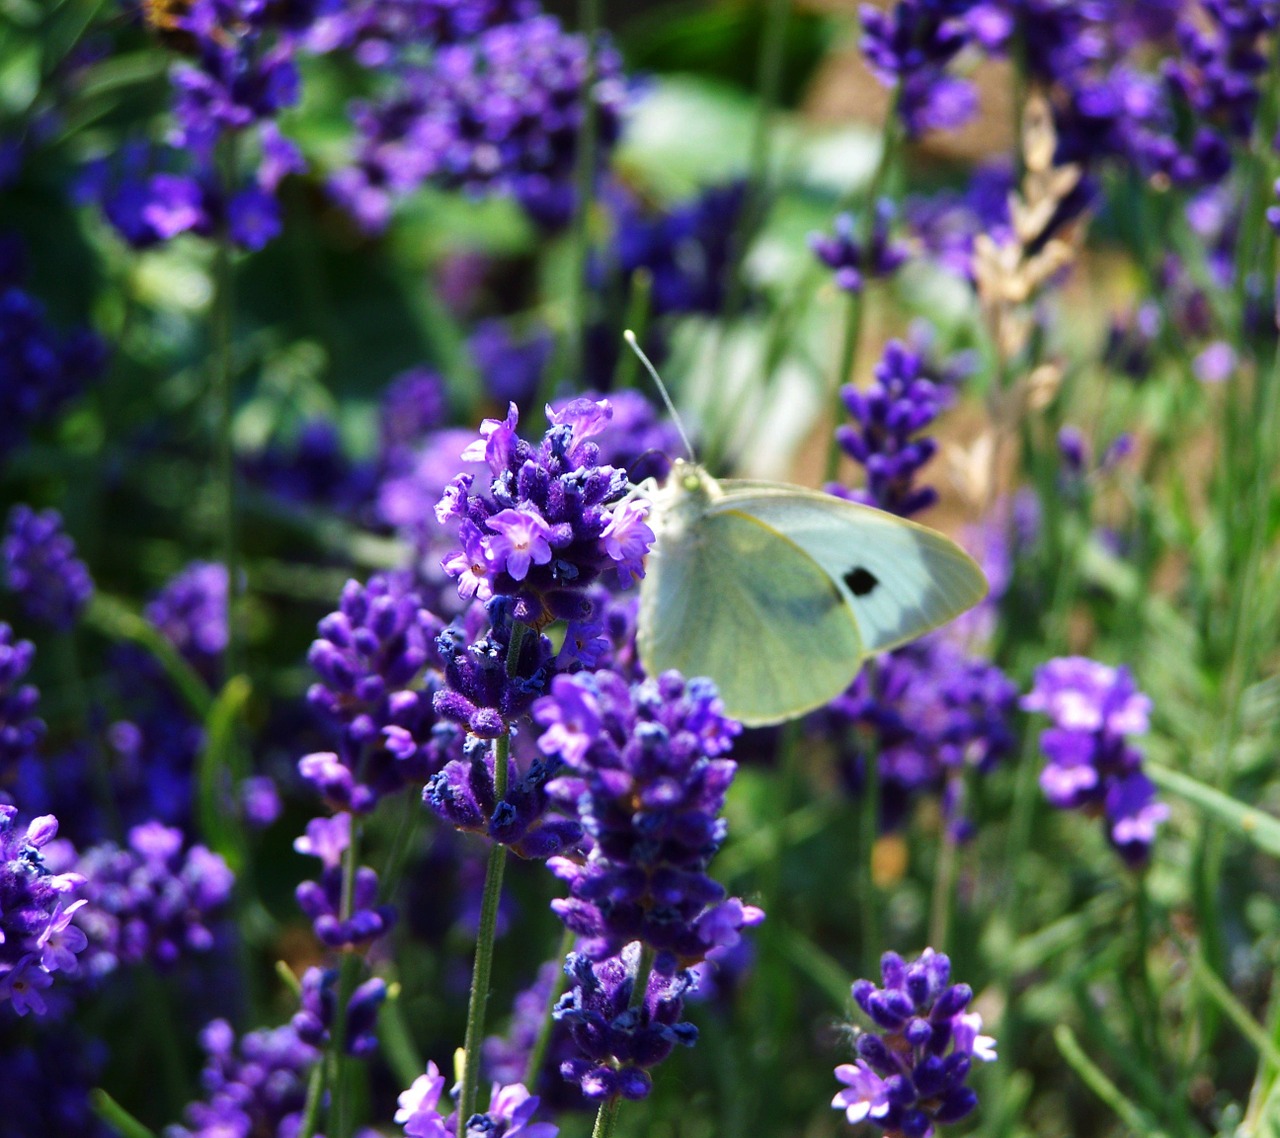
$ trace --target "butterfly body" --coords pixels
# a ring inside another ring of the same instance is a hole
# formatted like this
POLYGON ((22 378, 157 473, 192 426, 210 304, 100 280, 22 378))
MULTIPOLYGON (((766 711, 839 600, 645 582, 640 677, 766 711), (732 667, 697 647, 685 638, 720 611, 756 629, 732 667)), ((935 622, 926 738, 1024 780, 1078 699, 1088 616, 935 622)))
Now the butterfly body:
POLYGON ((886 513, 823 493, 781 483, 715 479, 693 463, 678 462, 654 502, 649 521, 655 537, 641 589, 638 642, 642 662, 650 675, 674 668, 689 676, 707 675, 716 682, 728 712, 751 726, 780 722, 823 705, 848 687, 868 655, 895 647, 955 617, 981 599, 988 587, 980 570, 967 555, 941 534, 886 513))

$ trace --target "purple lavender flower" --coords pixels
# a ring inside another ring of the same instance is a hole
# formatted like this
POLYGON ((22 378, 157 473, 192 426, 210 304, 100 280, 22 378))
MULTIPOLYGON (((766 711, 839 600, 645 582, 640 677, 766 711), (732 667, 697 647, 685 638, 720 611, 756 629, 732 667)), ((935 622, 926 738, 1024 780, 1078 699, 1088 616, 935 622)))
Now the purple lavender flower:
POLYGON ((39 691, 35 686, 21 682, 34 660, 35 650, 30 641, 15 640, 10 626, 0 621, 0 785, 7 783, 11 774, 19 765, 32 758, 45 732, 45 724, 35 713, 39 700, 39 691))
POLYGON ((360 65, 370 68, 383 68, 414 48, 426 45, 437 47, 471 40, 491 27, 530 19, 539 13, 538 0, 355 0, 336 9, 323 13, 308 35, 308 46, 317 51, 349 50, 360 65))
POLYGON ((558 757, 569 770, 548 783, 550 797, 575 810, 591 843, 585 855, 554 857, 548 866, 569 885, 570 899, 553 902, 553 911, 581 938, 580 951, 595 961, 619 954, 626 945, 637 940, 656 952, 655 969, 666 976, 700 961, 715 947, 736 943, 741 929, 763 920, 763 913, 732 898, 705 871, 725 836, 726 825, 718 816, 737 765, 723 757, 742 728, 724 715, 718 695, 708 680, 685 681, 675 672, 631 686, 611 672, 556 676, 551 694, 534 705, 534 717, 544 728, 538 749, 558 757))
POLYGON ((632 998, 640 956, 639 945, 634 944, 620 954, 596 961, 578 953, 571 953, 564 967, 572 986, 554 1007, 555 1020, 566 1025, 581 1055, 561 1063, 561 1076, 580 1087, 586 1100, 597 1102, 617 1096, 632 1100, 646 1098, 653 1084, 648 1070, 668 1057, 676 1044, 691 1046, 697 1041, 697 1027, 681 1020, 685 998, 695 982, 692 972, 683 969, 667 975, 654 970, 648 977, 644 998, 633 1006, 632 998))
POLYGON ((936 635, 879 657, 876 668, 862 671, 848 690, 810 720, 815 729, 836 738, 843 779, 858 794, 866 783, 866 762, 876 762, 881 795, 880 816, 884 825, 891 828, 902 822, 913 802, 923 795, 937 795, 956 838, 966 838, 971 828, 963 815, 962 791, 965 771, 988 772, 1012 754, 1015 740, 1011 726, 1018 690, 997 666, 967 654, 936 635))
POLYGON ((834 235, 814 232, 808 236, 810 248, 820 261, 833 271, 836 285, 849 293, 860 293, 864 287, 866 278, 885 278, 893 275, 909 256, 907 248, 891 238, 889 228, 895 213, 893 204, 885 198, 876 203, 874 223, 868 247, 864 248, 863 239, 858 230, 858 224, 852 214, 844 213, 836 217, 834 235))
POLYGON ((972 173, 963 191, 943 190, 928 196, 910 196, 904 203, 904 220, 909 230, 932 260, 950 273, 964 280, 972 281, 973 246, 975 237, 980 233, 988 234, 1000 245, 1013 238, 1008 202, 1015 185, 1014 170, 1003 162, 980 165, 972 173))
MULTIPOLYGON (((290 1022, 300 1040, 319 1049, 328 1043, 336 1007, 339 973, 337 969, 323 969, 314 967, 308 968, 301 979, 301 1007, 290 1022)), ((378 1045, 376 1030, 378 1010, 387 997, 387 987, 384 981, 374 977, 357 986, 348 1002, 345 1020, 345 1053, 360 1058, 367 1058, 376 1052, 378 1045)))
POLYGON ((434 55, 430 68, 406 70, 400 89, 380 105, 354 105, 352 114, 361 139, 356 165, 339 174, 330 188, 364 228, 375 231, 387 224, 393 199, 413 191, 427 180, 473 193, 511 193, 536 220, 553 228, 566 222, 572 211, 572 182, 578 129, 588 97, 594 101, 601 162, 618 136, 625 94, 619 56, 604 40, 596 48, 596 77, 590 93, 584 90, 587 79, 587 44, 582 37, 564 33, 554 17, 538 16, 528 20, 491 27, 472 40, 444 47, 434 55))
POLYGON ((605 430, 613 414, 610 402, 579 398, 548 414, 552 424, 537 449, 515 435, 518 412, 513 403, 505 420, 485 419, 480 438, 463 452, 464 461, 485 460, 491 473, 488 497, 472 492, 474 477, 463 473, 450 484, 435 511, 440 523, 458 519, 463 547, 444 562, 449 575, 458 579, 462 593, 482 600, 499 595, 513 597, 515 620, 538 629, 554 619, 581 620, 592 614, 585 590, 606 573, 624 582, 643 576, 643 555, 653 539, 638 501, 623 505, 628 492, 626 472, 600 463, 600 448, 592 438, 605 430))
POLYGON ((933 129, 948 130, 964 124, 977 110, 976 93, 971 83, 947 72, 946 68, 971 41, 970 27, 962 17, 974 0, 900 0, 887 12, 864 4, 860 10, 863 35, 861 45, 871 70, 884 85, 897 89, 897 112, 908 138, 917 138, 933 129))
POLYGON ((215 944, 210 925, 230 899, 235 877, 221 857, 199 844, 184 850, 183 832, 153 821, 130 829, 125 848, 110 841, 84 852, 78 865, 86 880, 83 892, 88 904, 77 915, 77 923, 89 940, 84 962, 90 975, 101 978, 121 966, 134 965, 169 968, 187 953, 207 953, 215 944))
POLYGON ((38 514, 25 505, 17 505, 11 511, 4 540, 0 544, 0 558, 4 565, 8 587, 20 596, 25 610, 31 617, 63 630, 71 628, 93 595, 93 583, 87 567, 76 555, 74 540, 63 531, 61 514, 51 509, 38 514))
POLYGON ((230 1134, 280 1135, 296 1133, 301 1123, 310 1071, 321 1055, 315 1048, 299 1039, 292 1025, 249 1032, 237 1042, 233 1028, 224 1020, 214 1020, 200 1033, 200 1042, 207 1058, 201 1081, 206 1090, 206 1099, 190 1103, 185 1110, 186 1126, 174 1125, 165 1130, 165 1138, 216 1138, 230 1134))
POLYGON ((928 949, 910 965, 892 951, 882 956, 882 989, 864 978, 851 986, 854 1000, 878 1030, 860 1033, 856 1041, 857 1061, 836 1067, 835 1076, 847 1086, 831 1102, 851 1124, 867 1121, 894 1137, 929 1138, 938 1126, 964 1119, 977 1105, 977 1095, 964 1084, 974 1060, 989 1062, 996 1058, 993 1038, 980 1034, 982 1023, 979 1014, 964 1012, 973 994, 968 984, 949 984, 951 963, 946 956, 928 949))
POLYGON ((501 406, 509 404, 526 405, 534 398, 554 352, 554 339, 548 329, 539 324, 527 329, 521 334, 516 334, 507 322, 497 319, 487 319, 477 324, 468 340, 468 347, 487 394, 501 406))
POLYGON ((1157 825, 1168 817, 1168 806, 1155 800, 1155 787, 1142 772, 1142 753, 1128 742, 1129 736, 1147 733, 1151 700, 1138 690, 1131 674, 1123 667, 1113 668, 1084 657, 1059 657, 1037 669, 1032 691, 1022 699, 1023 709, 1045 713, 1054 725, 1040 734, 1041 747, 1048 761, 1039 781, 1051 805, 1061 809, 1078 809, 1105 818, 1107 838, 1130 866, 1141 866, 1148 858, 1157 825))
POLYGON ((311 755, 301 760, 300 771, 334 807, 364 813, 372 810, 381 796, 395 792, 409 783, 425 781, 456 753, 461 734, 446 723, 438 723, 433 701, 446 665, 436 644, 443 624, 425 608, 404 573, 373 576, 365 586, 350 580, 344 588, 338 610, 321 620, 308 659, 321 679, 308 690, 308 701, 338 736, 338 751, 311 755))
POLYGON ((29 430, 50 420, 103 373, 107 358, 106 346, 98 336, 84 328, 59 336, 48 323, 43 304, 14 283, 6 281, 0 289, 0 402, 0 460, 25 441, 29 430))
MULTIPOLYGON (((532 1121, 541 1099, 531 1095, 521 1083, 502 1085, 494 1083, 488 1110, 467 1120, 465 1133, 468 1137, 485 1136, 492 1138, 556 1138, 558 1127, 551 1123, 532 1121)), ((437 1108, 445 1088, 445 1078, 431 1061, 424 1074, 418 1077, 410 1088, 399 1095, 399 1107, 394 1120, 403 1126, 407 1138, 450 1138, 458 1132, 456 1112, 445 1118, 437 1108)))
POLYGON ((930 487, 915 487, 915 476, 937 451, 934 439, 918 436, 950 402, 950 394, 923 376, 924 358, 896 339, 887 344, 882 360, 875 369, 875 383, 864 392, 851 385, 842 389, 842 397, 857 425, 840 425, 835 434, 842 449, 866 470, 867 485, 865 491, 848 492, 839 487, 827 488, 844 496, 908 518, 935 503, 938 494, 930 487))
POLYGON ((746 199, 746 182, 736 181, 724 185, 707 187, 691 200, 659 212, 647 207, 637 195, 616 187, 606 199, 614 219, 611 246, 597 257, 590 274, 601 288, 611 276, 625 283, 640 269, 650 275, 650 312, 656 317, 679 313, 719 314, 725 302, 735 236, 746 199))
POLYGON ((337 948, 366 944, 376 939, 392 927, 397 916, 391 906, 377 905, 379 885, 376 871, 363 865, 356 869, 348 897, 345 887, 343 857, 350 846, 352 819, 349 813, 340 813, 330 818, 315 818, 308 823, 305 835, 295 840, 294 847, 297 852, 320 859, 323 867, 318 881, 305 880, 296 888, 295 897, 304 914, 311 919, 317 938, 328 947, 337 948))
POLYGON ((144 615, 202 675, 213 682, 220 674, 229 634, 228 619, 228 576, 225 566, 219 563, 197 561, 191 563, 167 583, 144 610, 144 615))
POLYGON ((77 955, 86 947, 85 935, 69 923, 85 902, 70 896, 85 881, 79 872, 52 873, 46 865, 41 850, 55 838, 59 823, 51 814, 33 819, 24 830, 17 825, 18 809, 12 805, 0 804, 0 1005, 8 1001, 18 1015, 44 1015, 48 1009, 41 993, 52 985, 54 973, 77 971, 77 955))

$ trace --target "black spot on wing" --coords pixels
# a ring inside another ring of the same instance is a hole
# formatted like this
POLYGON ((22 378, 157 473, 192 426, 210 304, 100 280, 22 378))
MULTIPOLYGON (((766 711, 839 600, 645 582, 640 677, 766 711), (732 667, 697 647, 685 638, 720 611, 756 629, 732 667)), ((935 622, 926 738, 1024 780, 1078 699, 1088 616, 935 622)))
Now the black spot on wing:
POLYGON ((864 567, 856 566, 844 574, 843 580, 855 597, 864 597, 873 591, 880 583, 878 579, 864 567))

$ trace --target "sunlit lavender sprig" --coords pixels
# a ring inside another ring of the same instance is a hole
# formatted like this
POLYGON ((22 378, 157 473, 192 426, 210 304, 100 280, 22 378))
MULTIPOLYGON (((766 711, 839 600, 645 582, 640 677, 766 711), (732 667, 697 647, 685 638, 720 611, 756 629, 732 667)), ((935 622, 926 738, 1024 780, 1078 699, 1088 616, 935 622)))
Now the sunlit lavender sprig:
MULTIPOLYGON (((503 1085, 494 1083, 488 1109, 468 1118, 464 1132, 465 1138, 556 1138, 558 1128, 554 1123, 533 1121, 541 1099, 531 1095, 522 1083, 503 1085)), ((395 1121, 401 1125, 407 1138, 454 1138, 458 1133, 458 1120, 456 1111, 446 1117, 439 1109, 446 1081, 433 1062, 429 1062, 425 1071, 399 1098, 395 1121)))
POLYGON ((831 491, 908 518, 933 504, 938 497, 934 488, 915 486, 916 476, 937 451, 936 440, 920 434, 951 401, 951 393, 924 376, 924 357, 899 340, 891 340, 874 372, 875 382, 865 390, 849 385, 842 389, 841 396, 855 423, 839 425, 835 434, 841 449, 866 470, 866 489, 852 492, 829 486, 831 491))
POLYGON ((1080 809, 1087 814, 1104 817, 1107 839, 1130 866, 1139 867, 1148 859, 1158 824, 1168 818, 1168 807, 1155 799, 1155 787, 1142 770, 1143 755, 1128 739, 1148 732, 1151 700, 1138 689, 1128 668, 1109 666, 1085 657, 1058 657, 1037 669, 1032 691, 1022 699, 1023 709, 1045 713, 1054 725, 1041 733, 1040 742, 1047 762, 1039 781, 1050 804, 1061 809, 1080 809))
POLYGON ((70 922, 85 901, 71 899, 85 878, 74 870, 54 874, 46 865, 41 850, 56 837, 59 822, 51 814, 35 818, 25 828, 18 823, 18 807, 0 803, 0 1007, 7 1002, 18 1015, 44 1015, 47 1009, 42 992, 53 984, 55 973, 77 971, 77 955, 86 947, 86 936, 70 922))
POLYGON ((282 225, 276 193, 283 178, 306 168, 299 148, 279 131, 274 119, 299 100, 301 80, 295 59, 298 37, 315 16, 317 5, 309 0, 288 4, 265 4, 252 0, 190 0, 173 19, 173 30, 184 39, 185 57, 171 68, 173 127, 165 149, 136 144, 122 157, 98 158, 87 166, 79 188, 82 200, 97 201, 120 235, 134 247, 147 247, 189 232, 209 237, 225 230, 238 245, 258 250, 279 234, 282 225), (241 162, 252 161, 252 177, 245 178, 236 170, 227 181, 219 161, 218 148, 234 137, 241 162))
POLYGON ((321 860, 320 879, 303 881, 295 890, 296 899, 304 914, 311 919, 316 937, 331 949, 368 944, 390 929, 397 919, 393 906, 378 904, 379 878, 373 868, 358 866, 354 873, 349 894, 344 889, 344 861, 352 841, 352 816, 348 813, 339 813, 330 818, 314 818, 307 825, 305 835, 294 840, 294 849, 300 853, 321 860))
POLYGON ((100 978, 123 966, 171 967, 187 954, 208 952, 216 945, 212 926, 229 902, 236 878, 221 856, 200 845, 186 846, 183 831, 154 822, 132 827, 123 848, 110 841, 85 851, 77 864, 85 879, 83 894, 87 902, 75 920, 89 940, 83 963, 90 977, 100 978))
POLYGON ((0 545, 0 558, 8 588, 18 594, 25 610, 33 618, 64 631, 75 623, 93 594, 93 582, 87 566, 77 557, 74 540, 64 531, 61 515, 52 509, 38 513, 25 505, 17 505, 10 513, 4 538, 0 545))
MULTIPOLYGON (((300 1040, 320 1049, 329 1044, 338 997, 339 970, 310 967, 301 978, 300 1010, 293 1017, 291 1025, 300 1040)), ((375 976, 357 986, 349 998, 345 1015, 344 1052, 358 1058, 365 1058, 375 1053, 379 1046, 376 1032, 378 1012, 388 993, 386 982, 375 976)))
POLYGON ((891 277, 909 257, 908 247, 892 237, 890 228, 896 213, 893 203, 884 198, 876 203, 869 241, 861 234, 858 221, 852 214, 842 213, 836 217, 833 235, 817 232, 809 234, 809 246, 817 258, 833 272, 836 285, 848 293, 861 293, 867 280, 891 277))
POLYGON ((31 758, 45 733, 45 724, 36 713, 39 702, 39 690, 32 684, 23 682, 35 656, 35 649, 30 641, 16 639, 10 626, 0 621, 0 795, 21 763, 31 758))
POLYGON ((512 617, 536 629, 555 619, 580 620, 592 614, 585 590, 604 576, 625 586, 643 575, 643 560, 654 535, 645 522, 649 504, 629 497, 626 471, 600 463, 599 449, 592 439, 606 428, 613 412, 608 400, 577 399, 549 415, 551 425, 537 448, 517 436, 518 411, 512 403, 505 420, 485 419, 480 436, 462 455, 463 460, 484 459, 492 475, 487 494, 473 493, 474 476, 462 474, 452 482, 435 510, 439 522, 459 521, 462 548, 445 560, 446 571, 457 580, 461 595, 484 600, 496 595, 513 597, 512 617))
POLYGON ((618 54, 605 40, 597 44, 593 83, 588 91, 588 44, 583 37, 564 32, 554 17, 538 16, 524 21, 493 26, 470 41, 449 45, 436 52, 429 67, 407 69, 393 96, 376 105, 356 104, 351 111, 360 140, 355 163, 331 180, 331 190, 364 229, 376 232, 387 224, 394 201, 429 181, 474 193, 510 193, 535 220, 554 228, 571 218, 578 130, 589 100, 595 104, 599 160, 604 160, 620 132, 620 117, 626 94, 618 54))
POLYGON ((870 1122, 891 1138, 930 1138, 936 1127, 961 1120, 977 1106, 977 1095, 965 1083, 974 1060, 992 1061, 996 1058, 993 1038, 981 1034, 982 1020, 977 1013, 965 1011, 973 995, 968 984, 950 984, 950 960, 928 948, 910 965, 893 951, 882 956, 882 989, 862 978, 852 986, 852 997, 877 1030, 859 1034, 855 1045, 858 1059, 835 1069, 836 1078, 847 1087, 836 1094, 831 1105, 844 1112, 848 1123, 870 1122))

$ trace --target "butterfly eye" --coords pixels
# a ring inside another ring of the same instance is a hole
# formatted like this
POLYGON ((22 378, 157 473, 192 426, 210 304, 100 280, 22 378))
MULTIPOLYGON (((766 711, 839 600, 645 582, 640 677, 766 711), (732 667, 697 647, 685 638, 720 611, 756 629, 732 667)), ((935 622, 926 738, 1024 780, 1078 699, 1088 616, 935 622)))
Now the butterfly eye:
POLYGON ((872 592, 881 583, 870 571, 860 566, 856 566, 844 574, 843 580, 855 597, 863 597, 872 592))

